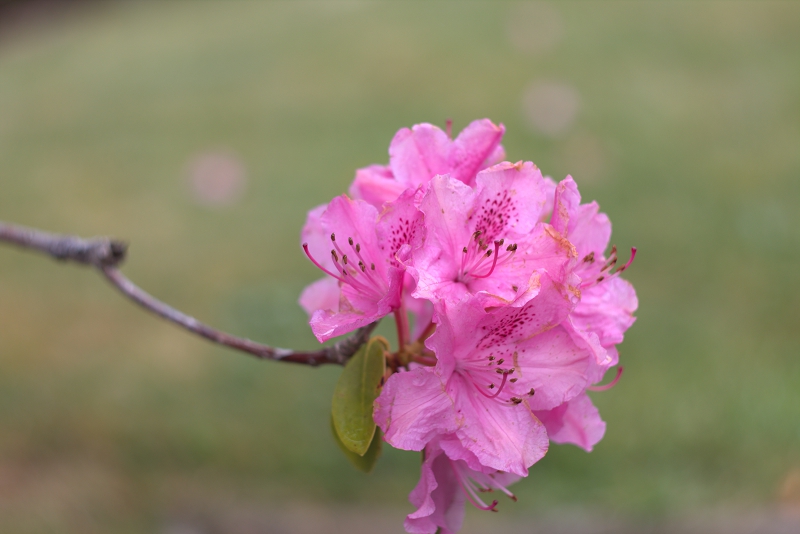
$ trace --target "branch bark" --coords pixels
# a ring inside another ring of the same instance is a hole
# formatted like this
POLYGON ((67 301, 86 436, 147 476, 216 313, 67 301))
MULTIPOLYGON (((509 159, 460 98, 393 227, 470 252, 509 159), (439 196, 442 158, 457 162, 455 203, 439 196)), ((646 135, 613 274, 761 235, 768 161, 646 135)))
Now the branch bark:
POLYGON ((118 267, 126 257, 127 243, 105 237, 85 239, 74 236, 55 234, 0 221, 0 241, 48 254, 59 261, 71 261, 91 266, 99 270, 109 282, 127 297, 148 311, 214 343, 247 353, 260 359, 297 363, 315 366, 323 364, 335 364, 344 365, 353 354, 366 342, 377 323, 373 323, 359 329, 350 336, 328 347, 314 351, 298 351, 270 346, 232 335, 213 328, 155 298, 137 286, 119 271, 118 267))

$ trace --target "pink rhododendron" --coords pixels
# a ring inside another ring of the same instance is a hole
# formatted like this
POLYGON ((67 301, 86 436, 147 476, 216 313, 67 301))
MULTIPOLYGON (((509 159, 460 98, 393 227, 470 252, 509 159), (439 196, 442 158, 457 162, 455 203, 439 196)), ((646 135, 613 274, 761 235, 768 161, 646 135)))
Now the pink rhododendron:
POLYGON ((386 206, 380 216, 374 206, 360 200, 352 200, 345 196, 337 197, 326 207, 312 210, 303 231, 303 247, 311 261, 330 277, 317 282, 308 287, 301 296, 300 302, 311 315, 310 323, 315 336, 321 341, 346 333, 380 319, 400 307, 404 282, 405 270, 399 259, 407 255, 420 227, 422 217, 411 201, 413 194, 409 192, 386 206))
POLYGON ((543 456, 547 446, 547 437, 544 426, 530 410, 550 410, 581 394, 588 385, 588 371, 597 359, 596 349, 561 325, 574 306, 574 297, 545 272, 535 272, 531 283, 533 296, 521 307, 504 307, 486 313, 483 299, 477 295, 456 303, 441 302, 437 306, 438 325, 435 332, 425 344, 437 357, 435 367, 422 367, 390 376, 375 404, 375 420, 384 432, 386 441, 400 449, 421 450, 434 436, 452 434, 486 467, 525 476, 527 468, 543 456))
POLYGON ((430 183, 420 202, 420 209, 425 215, 425 246, 412 251, 413 263, 408 269, 418 282, 414 297, 437 301, 442 299, 454 301, 479 292, 495 297, 501 303, 510 303, 527 290, 527 284, 533 270, 544 269, 567 284, 566 275, 578 257, 574 247, 548 225, 539 222, 547 197, 541 173, 531 162, 515 164, 501 163, 477 174, 475 189, 447 176, 437 176, 430 183))
POLYGON ((300 298, 320 342, 393 314, 397 325, 399 350, 386 356, 387 371, 380 383, 373 414, 385 440, 396 448, 424 452, 421 479, 409 497, 416 509, 404 523, 409 533, 453 533, 460 529, 466 501, 483 510, 495 510, 498 501, 485 502, 480 493, 493 490, 513 497, 506 486, 527 475, 530 467, 545 455, 550 443, 571 443, 591 452, 607 428, 586 392, 610 389, 620 377, 603 386, 595 386, 618 361, 617 346, 632 323, 638 303, 633 287, 619 276, 633 260, 618 268, 616 246, 607 252, 612 226, 595 202, 583 204, 575 182, 569 176, 558 184, 543 176, 532 162, 499 162, 505 155, 499 143, 505 130, 486 119, 473 122, 455 138, 429 123, 398 131, 391 143, 389 166, 374 165, 358 171, 349 193, 311 211, 302 235, 306 254, 328 276, 308 286, 300 298), (415 319, 413 331, 409 326, 409 314, 415 319))
POLYGON ((374 165, 358 170, 355 179, 350 188, 350 195, 354 198, 361 198, 379 208, 383 203, 393 201, 405 190, 423 185, 436 175, 446 174, 466 184, 472 184, 478 171, 503 160, 506 155, 500 143, 505 130, 503 125, 495 125, 487 119, 472 122, 453 141, 448 134, 432 124, 425 123, 402 129, 392 139, 389 149, 390 162, 388 166, 374 165))

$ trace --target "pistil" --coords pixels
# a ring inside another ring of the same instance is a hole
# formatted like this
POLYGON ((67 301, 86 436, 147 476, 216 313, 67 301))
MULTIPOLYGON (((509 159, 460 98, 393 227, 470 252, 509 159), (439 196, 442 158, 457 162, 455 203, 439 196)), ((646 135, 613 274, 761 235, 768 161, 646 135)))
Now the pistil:
POLYGON ((501 249, 504 243, 504 239, 495 240, 493 243, 493 248, 489 248, 485 241, 481 239, 482 231, 476 231, 472 236, 467 246, 463 247, 461 266, 458 277, 459 281, 466 283, 469 277, 476 279, 488 278, 494 271, 497 266, 505 263, 510 260, 517 248, 517 244, 510 244, 502 252, 501 249), (486 267, 485 272, 481 272, 489 259, 493 259, 490 266, 486 267))

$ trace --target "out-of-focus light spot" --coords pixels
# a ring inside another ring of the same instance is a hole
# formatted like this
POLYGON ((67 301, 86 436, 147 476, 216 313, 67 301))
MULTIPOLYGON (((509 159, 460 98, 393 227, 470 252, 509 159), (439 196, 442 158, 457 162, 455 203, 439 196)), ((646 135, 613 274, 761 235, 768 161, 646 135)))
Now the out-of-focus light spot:
POLYGON ((533 55, 541 55, 555 48, 562 39, 564 32, 562 17, 552 4, 543 2, 526 3, 514 4, 509 11, 506 27, 507 36, 513 47, 521 52, 533 55))
POLYGON ((568 138, 558 152, 558 162, 560 167, 564 169, 575 179, 579 186, 583 183, 597 182, 606 178, 609 165, 609 155, 601 140, 587 132, 578 132, 568 138))
POLYGON ((247 180, 246 169, 240 158, 227 151, 214 151, 199 154, 192 158, 188 165, 188 177, 190 190, 193 198, 198 204, 213 207, 220 207, 232 205, 241 199, 245 189, 247 180))
POLYGON ((566 83, 553 81, 538 81, 530 84, 524 91, 522 101, 524 116, 529 126, 536 132, 551 137, 559 137, 566 133, 576 120, 580 107, 580 96, 576 88, 566 83))

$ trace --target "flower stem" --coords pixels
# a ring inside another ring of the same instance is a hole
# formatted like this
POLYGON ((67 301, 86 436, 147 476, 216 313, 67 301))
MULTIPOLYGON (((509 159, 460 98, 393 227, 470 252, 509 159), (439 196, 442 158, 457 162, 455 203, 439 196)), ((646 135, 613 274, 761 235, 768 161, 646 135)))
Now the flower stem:
POLYGON ((399 350, 401 351, 404 349, 410 338, 409 329, 408 317, 404 303, 401 298, 400 307, 394 311, 394 315, 396 323, 399 350))
POLYGON ((420 335, 417 341, 421 343, 425 341, 429 337, 433 334, 436 328, 436 324, 431 320, 424 330, 420 335))
POLYGON ((46 253, 59 260, 81 263, 95 268, 120 292, 146 310, 194 334, 213 342, 263 359, 311 365, 330 364, 344 365, 368 339, 377 322, 360 328, 350 336, 329 347, 314 351, 298 351, 270 346, 235 336, 213 328, 155 298, 137 286, 119 271, 118 267, 125 259, 127 248, 125 243, 107 238, 83 239, 75 236, 54 234, 18 225, 11 224, 0 221, 0 242, 10 243, 28 249, 46 253))

